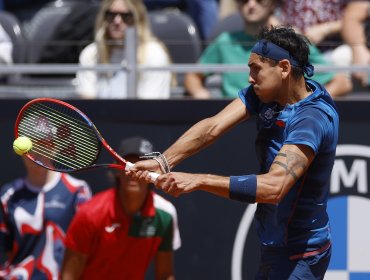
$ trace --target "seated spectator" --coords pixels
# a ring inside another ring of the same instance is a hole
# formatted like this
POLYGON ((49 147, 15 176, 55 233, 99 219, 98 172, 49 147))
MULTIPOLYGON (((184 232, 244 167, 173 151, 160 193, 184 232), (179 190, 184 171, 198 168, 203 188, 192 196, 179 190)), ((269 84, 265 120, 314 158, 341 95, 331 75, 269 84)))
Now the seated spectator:
MULTIPOLYGON (((350 46, 352 53, 352 64, 357 65, 370 65, 370 51, 369 47, 370 37, 370 30, 365 28, 365 24, 366 20, 369 28, 369 23, 370 1, 354 1, 349 3, 345 10, 344 15, 343 29, 342 33, 344 41, 350 46)), ((357 72, 353 73, 353 77, 360 82, 362 86, 367 86, 370 84, 369 82, 368 73, 364 72, 357 72)))
MULTIPOLYGON (((138 46, 137 55, 138 64, 149 66, 165 66, 170 64, 170 58, 167 50, 162 42, 155 38, 150 29, 148 23, 147 12, 142 0, 103 0, 97 16, 95 30, 95 42, 90 44, 81 52, 79 60, 82 66, 93 66, 97 64, 122 64, 125 60, 124 46, 125 32, 129 26, 135 26, 136 28, 138 46)), ((80 96, 86 98, 127 98, 126 82, 127 78, 127 73, 122 70, 116 72, 100 73, 93 71, 82 70, 77 73, 77 91, 80 96)), ((139 74, 137 89, 137 97, 149 99, 164 98, 169 98, 172 78, 171 73, 167 71, 147 71, 139 74)))
MULTIPOLYGON (((251 0, 237 0, 238 9, 244 19, 245 25, 244 30, 236 32, 225 32, 218 36, 205 50, 200 58, 199 63, 204 64, 210 64, 214 63, 219 64, 239 64, 246 63, 250 54, 251 49, 257 40, 256 36, 261 27, 268 25, 275 25, 278 23, 276 19, 273 15, 276 3, 274 0, 265 0, 261 1, 251 0)), ((333 96, 343 95, 352 90, 352 85, 350 80, 345 74, 325 73, 318 73, 312 78, 326 86, 329 93, 333 96)), ((236 98, 239 90, 248 86, 248 78, 245 72, 226 72, 222 74, 222 93, 223 97, 236 98)), ((204 85, 206 77, 213 73, 188 73, 185 78, 185 86, 188 93, 195 98, 210 98, 211 94, 204 85)), ((310 47, 310 63, 316 64, 327 65, 326 61, 318 49, 312 45, 310 47)))
POLYGON ((350 65, 349 55, 344 46, 341 36, 343 13, 347 0, 324 0, 320 1, 312 0, 292 0, 290 1, 279 1, 278 16, 279 21, 283 24, 290 25, 309 39, 311 43, 316 45, 322 52, 328 61, 335 65, 350 65))
MULTIPOLYGON (((178 226, 176 209, 171 203, 152 191, 148 183, 131 180, 123 171, 117 171, 114 175, 114 187, 104 191, 94 196, 91 201, 85 204, 74 218, 67 232, 66 243, 67 249, 63 263, 62 280, 73 279, 120 279, 124 280, 139 279, 145 279, 145 274, 151 261, 154 260, 155 279, 174 279, 174 251, 181 246, 181 241, 178 226)), ((153 145, 147 140, 141 137, 132 137, 120 141, 119 154, 126 159, 134 163, 138 161, 140 156, 153 152, 153 145)))
POLYGON ((26 169, 26 175, 6 184, 1 188, 0 195, 1 202, 0 207, 0 255, 2 259, 6 255, 5 263, 1 263, 0 279, 25 279, 29 280, 60 279, 60 272, 65 249, 64 244, 65 234, 72 219, 80 205, 91 197, 91 190, 85 181, 77 179, 69 175, 48 170, 40 166, 23 156, 23 162, 26 169))

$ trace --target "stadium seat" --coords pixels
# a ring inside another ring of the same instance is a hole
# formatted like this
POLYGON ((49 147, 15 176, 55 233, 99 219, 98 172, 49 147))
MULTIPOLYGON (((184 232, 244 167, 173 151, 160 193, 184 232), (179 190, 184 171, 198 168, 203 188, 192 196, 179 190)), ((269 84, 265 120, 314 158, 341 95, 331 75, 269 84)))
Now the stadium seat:
POLYGON ((151 28, 155 36, 159 38, 167 47, 170 53, 173 63, 192 63, 196 62, 200 55, 201 51, 201 42, 198 31, 192 19, 186 14, 178 10, 168 10, 163 10, 149 11, 149 17, 151 28))
MULTIPOLYGON (((98 3, 91 3, 87 4, 83 1, 65 1, 57 0, 46 4, 43 8, 39 10, 28 24, 24 26, 23 32, 27 49, 25 56, 25 62, 34 64, 43 63, 48 63, 55 64, 64 63, 77 64, 79 55, 82 49, 93 40, 95 20, 99 5, 98 3)), ((72 97, 75 94, 74 73, 66 74, 23 74, 11 80, 11 84, 23 87, 26 91, 45 91, 45 88, 52 92, 56 92, 60 91, 65 95, 68 91, 72 97)))
POLYGON ((244 29, 244 24, 243 19, 239 12, 237 12, 219 21, 214 28, 211 33, 208 41, 210 42, 223 32, 228 32, 242 30, 244 29))
POLYGON ((30 63, 77 63, 79 54, 83 47, 93 40, 93 36, 95 20, 99 5, 90 3, 88 4, 82 1, 54 1, 46 4, 32 19, 29 24, 25 26, 24 34, 27 39, 28 48, 26 60, 30 63))
MULTIPOLYGON (((201 53, 202 49, 201 41, 197 27, 191 18, 186 14, 176 9, 166 9, 160 10, 149 11, 149 19, 152 31, 157 38, 158 38, 167 46, 173 63, 195 63, 198 59, 201 53)), ((184 74, 178 72, 177 77, 178 88, 173 90, 175 95, 183 95, 184 93, 183 86, 184 74)))

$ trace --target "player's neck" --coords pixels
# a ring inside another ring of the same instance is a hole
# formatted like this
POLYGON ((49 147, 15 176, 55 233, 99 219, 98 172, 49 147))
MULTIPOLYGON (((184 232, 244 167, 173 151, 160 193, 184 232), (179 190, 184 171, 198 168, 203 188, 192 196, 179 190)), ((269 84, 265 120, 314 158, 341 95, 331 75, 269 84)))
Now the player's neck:
POLYGON ((305 81, 303 77, 299 81, 295 81, 289 80, 291 81, 287 83, 285 91, 286 93, 287 91, 286 100, 280 102, 278 102, 283 104, 283 105, 296 103, 305 98, 311 94, 312 94, 312 90, 307 86, 305 81))

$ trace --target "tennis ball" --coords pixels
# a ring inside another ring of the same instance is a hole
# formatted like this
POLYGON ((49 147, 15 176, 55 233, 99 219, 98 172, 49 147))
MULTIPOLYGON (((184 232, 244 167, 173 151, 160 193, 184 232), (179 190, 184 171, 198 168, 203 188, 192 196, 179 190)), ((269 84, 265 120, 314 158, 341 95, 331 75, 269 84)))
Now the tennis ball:
POLYGON ((21 136, 14 140, 13 144, 13 148, 16 154, 17 153, 18 155, 22 155, 26 153, 31 150, 32 146, 32 142, 30 138, 23 136, 21 136))

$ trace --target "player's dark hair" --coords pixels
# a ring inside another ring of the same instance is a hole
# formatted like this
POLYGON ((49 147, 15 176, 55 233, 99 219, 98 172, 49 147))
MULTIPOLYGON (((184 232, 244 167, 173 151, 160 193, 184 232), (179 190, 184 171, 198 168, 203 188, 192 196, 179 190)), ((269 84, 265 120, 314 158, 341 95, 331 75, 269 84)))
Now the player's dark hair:
POLYGON ((284 49, 290 53, 294 59, 298 62, 301 67, 292 67, 293 71, 292 72, 293 77, 297 78, 301 77, 304 73, 303 67, 308 63, 309 55, 309 47, 310 41, 305 37, 295 32, 293 28, 289 26, 271 26, 267 27, 263 27, 260 31, 258 37, 259 41, 263 39, 273 43, 284 49))

